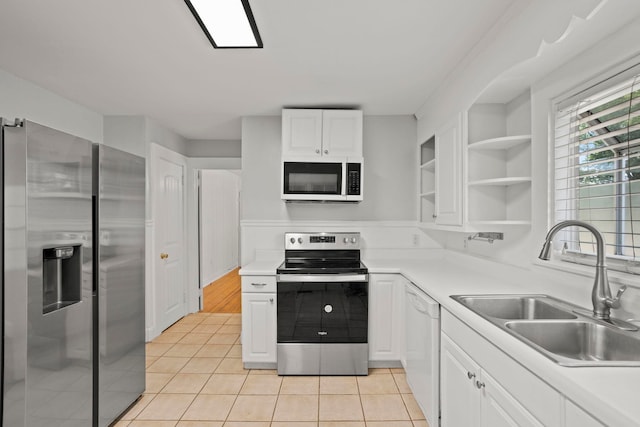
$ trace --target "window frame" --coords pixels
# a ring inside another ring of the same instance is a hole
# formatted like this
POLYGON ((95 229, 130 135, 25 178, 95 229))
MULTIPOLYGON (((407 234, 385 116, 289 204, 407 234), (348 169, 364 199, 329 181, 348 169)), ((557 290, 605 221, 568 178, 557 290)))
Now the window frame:
MULTIPOLYGON (((582 85, 582 88, 575 88, 564 95, 562 99, 556 98, 551 100, 549 119, 549 190, 547 217, 548 222, 553 225, 557 220, 556 200, 557 196, 556 179, 556 126, 560 111, 573 105, 577 105, 580 100, 612 89, 616 86, 637 76, 636 82, 631 91, 635 92, 640 89, 640 64, 636 60, 634 64, 619 72, 611 72, 582 85)), ((633 242, 637 252, 634 259, 630 259, 628 256, 606 255, 606 259, 609 269, 635 275, 640 275, 640 244, 633 242)), ((558 258, 562 261, 576 264, 593 266, 597 262, 594 254, 584 253, 568 248, 565 244, 558 258)), ((619 156, 630 147, 613 136, 610 138, 616 138, 618 147, 608 148, 615 154, 611 159, 617 163, 623 161, 624 157, 619 156)), ((566 232, 577 235, 582 231, 572 228, 566 232)), ((613 185, 617 187, 623 183, 616 179, 613 185)), ((572 201, 578 201, 577 196, 566 199, 572 201)), ((616 240, 620 236, 616 230, 616 240)), ((570 240, 578 241, 577 237, 570 240)), ((619 207, 617 199, 615 204, 619 207)), ((576 178, 580 175, 572 175, 576 178)), ((617 212, 621 211, 616 207, 617 212)), ((571 208, 576 212, 576 208, 571 208)))

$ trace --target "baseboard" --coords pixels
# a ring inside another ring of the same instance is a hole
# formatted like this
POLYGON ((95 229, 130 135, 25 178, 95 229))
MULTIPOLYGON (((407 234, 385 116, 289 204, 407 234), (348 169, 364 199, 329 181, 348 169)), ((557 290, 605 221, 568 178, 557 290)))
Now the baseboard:
POLYGON ((372 361, 370 359, 369 363, 369 367, 370 369, 381 368, 402 368, 402 362, 398 360, 384 361, 378 361, 380 360, 372 361))
POLYGON ((264 369, 273 370, 277 369, 277 363, 275 362, 244 362, 242 366, 246 369, 264 369))

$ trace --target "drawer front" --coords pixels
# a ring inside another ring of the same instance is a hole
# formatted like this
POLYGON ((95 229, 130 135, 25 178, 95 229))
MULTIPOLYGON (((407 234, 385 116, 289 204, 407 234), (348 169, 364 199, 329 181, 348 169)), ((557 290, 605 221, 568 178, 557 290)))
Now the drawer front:
POLYGON ((241 280, 242 288, 242 293, 256 293, 254 292, 267 293, 276 292, 276 276, 242 276, 241 280))

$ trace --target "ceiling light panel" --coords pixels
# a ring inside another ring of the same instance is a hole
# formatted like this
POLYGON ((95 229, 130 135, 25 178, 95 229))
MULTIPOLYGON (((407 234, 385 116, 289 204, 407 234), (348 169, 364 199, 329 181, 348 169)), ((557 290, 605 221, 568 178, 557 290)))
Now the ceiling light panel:
POLYGON ((262 43, 248 0, 184 0, 208 38, 215 48, 263 48, 262 43))

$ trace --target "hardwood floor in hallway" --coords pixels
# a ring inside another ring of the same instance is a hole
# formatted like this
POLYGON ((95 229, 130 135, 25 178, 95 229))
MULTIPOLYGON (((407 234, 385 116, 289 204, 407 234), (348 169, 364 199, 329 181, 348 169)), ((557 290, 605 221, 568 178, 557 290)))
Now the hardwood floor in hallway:
POLYGON ((241 279, 239 275, 239 267, 219 279, 206 286, 203 290, 203 307, 202 312, 211 313, 241 313, 241 279))

